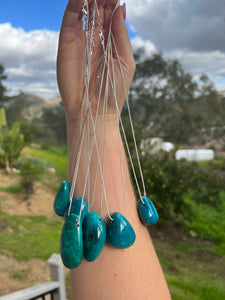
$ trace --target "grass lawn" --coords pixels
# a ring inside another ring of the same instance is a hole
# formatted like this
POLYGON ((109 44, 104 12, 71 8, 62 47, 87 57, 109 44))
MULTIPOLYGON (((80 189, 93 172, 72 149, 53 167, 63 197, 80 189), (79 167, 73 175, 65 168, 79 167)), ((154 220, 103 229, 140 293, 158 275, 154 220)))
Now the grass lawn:
POLYGON ((64 177, 66 171, 67 161, 67 148, 63 147, 52 147, 47 150, 39 148, 35 148, 30 146, 26 146, 28 147, 25 147, 22 153, 22 156, 34 158, 38 158, 39 161, 46 167, 51 167, 55 168, 56 172, 57 175, 62 178, 64 177))
MULTIPOLYGON (((218 300, 225 299, 225 287, 224 285, 225 273, 223 266, 223 258, 215 254, 210 253, 211 244, 188 237, 185 241, 174 240, 174 236, 166 233, 163 228, 159 229, 155 228, 155 232, 161 231, 162 235, 159 237, 153 235, 152 238, 167 280, 170 291, 173 299, 187 300, 191 299, 218 300)), ((49 219, 43 216, 10 216, 1 212, 0 215, 0 222, 8 221, 8 229, 0 233, 1 254, 12 256, 18 260, 29 260, 33 258, 37 258, 43 260, 47 260, 51 254, 59 252, 59 240, 62 227, 63 221, 57 218, 49 219)), ((185 235, 185 233, 179 229, 179 234, 185 235)))
MULTIPOLYGON (((172 227, 168 226, 167 228, 154 228, 153 236, 151 235, 161 264, 173 299, 178 300, 218 300, 225 299, 225 288, 224 283, 225 279, 224 258, 211 252, 213 245, 213 243, 188 236, 183 230, 172 225, 172 227)), ((150 229, 151 234, 152 229, 150 229)))
POLYGON ((63 221, 59 219, 48 219, 44 216, 11 216, 4 213, 0 211, 0 223, 5 222, 9 224, 7 230, 0 233, 0 242, 1 246, 0 251, 1 254, 9 254, 18 260, 27 260, 35 258, 46 260, 50 257, 52 253, 59 253, 59 245, 60 233, 63 225, 63 221))

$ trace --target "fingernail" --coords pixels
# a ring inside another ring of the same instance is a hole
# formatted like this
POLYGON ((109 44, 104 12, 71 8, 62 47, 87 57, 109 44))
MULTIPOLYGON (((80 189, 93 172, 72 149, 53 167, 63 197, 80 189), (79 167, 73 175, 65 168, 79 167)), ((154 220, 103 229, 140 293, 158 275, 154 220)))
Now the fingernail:
POLYGON ((126 20, 126 3, 123 3, 123 12, 124 20, 126 20))

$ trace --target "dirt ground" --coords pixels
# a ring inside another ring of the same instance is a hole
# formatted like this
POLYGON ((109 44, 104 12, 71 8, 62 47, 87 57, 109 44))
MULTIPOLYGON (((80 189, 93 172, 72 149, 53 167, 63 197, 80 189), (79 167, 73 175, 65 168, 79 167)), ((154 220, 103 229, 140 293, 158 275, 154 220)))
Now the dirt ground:
POLYGON ((48 265, 44 262, 39 260, 33 259, 26 261, 21 261, 19 262, 15 259, 13 257, 0 255, 0 267, 1 265, 0 280, 1 283, 0 288, 0 295, 4 295, 18 290, 50 280, 50 274, 48 265))
MULTIPOLYGON (((34 182, 34 193, 28 199, 24 200, 24 194, 15 194, 4 192, 0 192, 0 210, 10 215, 39 215, 52 216, 54 215, 53 208, 53 202, 55 196, 52 191, 42 184, 42 182, 34 182)), ((0 187, 4 187, 3 188, 19 184, 19 176, 11 175, 13 176, 6 175, 2 172, 0 172, 0 187)))
MULTIPOLYGON (((50 272, 47 263, 41 260, 36 259, 32 259, 28 261, 18 261, 14 258, 6 253, 6 255, 0 255, 0 295, 4 295, 25 288, 50 280, 50 272)), ((10 215, 43 215, 50 217, 54 215, 53 209, 54 193, 40 182, 36 182, 34 186, 34 194, 24 202, 24 195, 20 194, 13 194, 5 192, 0 192, 0 210, 10 215)), ((0 171, 0 187, 7 187, 19 184, 19 176, 13 175, 7 175, 0 171)), ((67 274, 68 271, 64 270, 67 274)))

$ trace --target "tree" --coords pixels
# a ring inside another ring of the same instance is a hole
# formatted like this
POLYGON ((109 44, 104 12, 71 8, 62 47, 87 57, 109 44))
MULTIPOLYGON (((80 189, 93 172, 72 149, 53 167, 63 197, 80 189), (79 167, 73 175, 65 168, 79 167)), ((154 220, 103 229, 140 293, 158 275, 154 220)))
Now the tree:
POLYGON ((4 72, 4 67, 0 62, 0 106, 2 106, 2 104, 6 99, 6 98, 5 94, 7 90, 5 86, 3 85, 2 81, 7 79, 7 75, 4 72))
POLYGON ((136 62, 136 71, 132 87, 134 91, 138 92, 139 97, 144 96, 150 97, 150 99, 156 100, 160 99, 173 100, 184 99, 188 100, 193 97, 197 89, 197 85, 190 74, 184 71, 183 67, 178 60, 174 59, 165 59, 161 53, 155 53, 150 57, 146 57, 144 50, 140 50, 135 54, 136 62))
POLYGON ((0 130, 4 128, 5 127, 7 127, 6 115, 5 110, 4 108, 0 108, 0 130))
POLYGON ((10 130, 8 128, 4 128, 1 130, 0 137, 0 163, 5 167, 7 171, 10 171, 14 162, 18 159, 23 148, 25 144, 24 143, 24 139, 23 135, 20 130, 20 126, 19 123, 14 123, 14 124, 10 130))
POLYGON ((64 108, 62 102, 61 104, 53 108, 47 108, 43 110, 42 120, 46 127, 47 132, 49 133, 49 131, 56 137, 58 145, 66 145, 66 121, 64 108))
MULTIPOLYGON (((225 101, 223 94, 217 91, 211 80, 204 74, 196 82, 193 78, 192 75, 185 71, 179 60, 167 59, 160 53, 155 53, 148 57, 143 49, 139 49, 135 54, 136 64, 136 72, 129 96, 132 101, 131 105, 133 121, 141 127, 144 138, 158 136, 177 144, 187 144, 191 142, 203 142, 209 138, 205 133, 204 138, 202 132, 210 132, 211 128, 216 127, 215 137, 224 135, 225 101)), ((127 112, 125 106, 124 113, 126 117, 127 112)))

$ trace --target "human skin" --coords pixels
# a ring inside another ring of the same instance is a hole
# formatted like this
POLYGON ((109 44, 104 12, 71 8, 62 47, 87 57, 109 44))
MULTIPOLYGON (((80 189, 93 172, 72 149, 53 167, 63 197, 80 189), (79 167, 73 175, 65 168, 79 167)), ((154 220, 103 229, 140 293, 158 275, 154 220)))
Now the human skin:
MULTIPOLYGON (((72 299, 87 300, 101 300, 106 299, 110 300, 127 299, 133 300, 145 299, 164 300, 171 299, 169 291, 160 265, 147 229, 140 221, 137 212, 137 203, 130 178, 125 154, 120 136, 118 136, 116 111, 112 101, 113 93, 109 89, 109 101, 105 140, 104 184, 111 215, 114 211, 125 213, 121 170, 120 165, 120 146, 121 144, 122 160, 124 170, 123 174, 127 206, 127 212, 126 217, 136 232, 136 241, 130 248, 122 250, 116 249, 106 243, 99 257, 93 262, 89 263, 84 260, 78 268, 71 270, 71 283, 72 299)), ((85 36, 82 26, 82 16, 81 11, 83 4, 83 0, 70 0, 65 11, 60 34, 57 63, 57 76, 60 93, 64 103, 67 122, 67 134, 69 154, 69 181, 72 181, 73 172, 74 154, 77 144, 73 145, 75 130, 75 121, 78 116, 83 87, 83 69, 85 42, 85 36)), ((123 70, 126 88, 128 91, 131 84, 135 69, 135 64, 123 13, 123 7, 119 7, 116 11, 113 18, 112 29, 123 70)), ((74 197, 82 197, 88 162, 88 137, 90 138, 93 130, 90 125, 90 132, 84 131, 84 144, 83 144, 74 197)), ((100 15, 103 21, 103 31, 106 40, 112 13, 117 1, 113 0, 98 0, 98 4, 100 15)), ((125 98, 124 87, 117 58, 114 54, 115 75, 117 90, 117 99, 119 108, 121 111, 125 98)), ((90 76, 90 93, 93 88, 102 55, 102 48, 100 43, 96 40, 95 50, 92 59, 92 70, 90 76)), ((90 163, 90 190, 89 195, 92 195, 98 159, 95 142, 90 163)), ((101 115, 103 104, 103 99, 100 103, 99 116, 96 123, 96 141, 100 140, 101 115)), ((95 199, 100 199, 101 195, 102 182, 98 171, 95 199)), ((106 206, 103 201, 101 215, 107 223, 108 217, 106 206)), ((91 106, 94 118, 96 111, 97 97, 94 97, 91 106)), ((99 201, 95 200, 92 211, 100 212, 100 206, 99 201)), ((103 149, 101 146, 99 152, 102 159, 103 149)), ((89 193, 85 191, 86 200, 89 193)))

